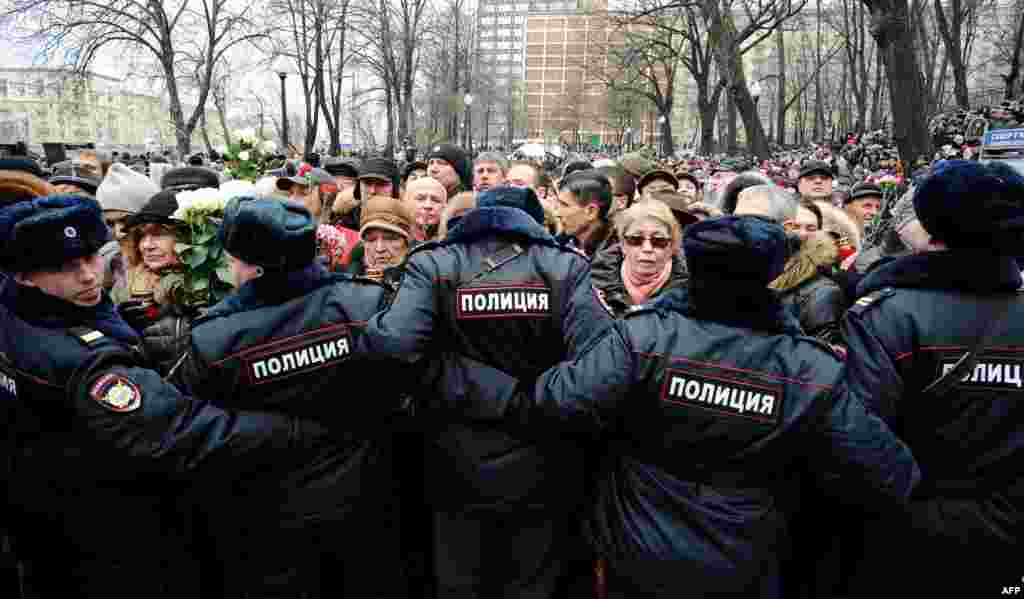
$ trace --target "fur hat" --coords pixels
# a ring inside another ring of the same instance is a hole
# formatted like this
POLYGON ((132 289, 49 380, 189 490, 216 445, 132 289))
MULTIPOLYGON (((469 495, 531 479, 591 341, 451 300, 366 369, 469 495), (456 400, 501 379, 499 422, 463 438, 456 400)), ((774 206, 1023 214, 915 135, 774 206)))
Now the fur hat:
POLYGON ((477 198, 477 207, 482 208, 500 206, 516 208, 522 210, 532 217, 538 224, 545 225, 545 212, 532 188, 519 188, 508 186, 500 186, 480 193, 477 198))
POLYGON ((316 254, 316 227, 308 210, 294 202, 250 196, 235 197, 228 202, 218 234, 224 248, 229 254, 250 264, 259 266, 272 271, 289 271, 306 267, 314 261, 316 254))
POLYGON ((103 210, 119 210, 133 214, 138 212, 148 200, 160 191, 160 187, 155 184, 150 178, 135 172, 128 167, 121 163, 113 163, 104 179, 97 189, 96 198, 103 210))
POLYGON ((359 232, 361 237, 365 234, 366 230, 372 228, 387 230, 403 236, 407 239, 411 238, 413 218, 406 204, 400 200, 387 196, 377 195, 370 198, 362 207, 359 232))
POLYGON ((783 271, 787 250, 786 232, 780 225, 756 216, 734 216, 730 215, 706 220, 690 225, 685 231, 683 241, 684 253, 691 278, 703 281, 719 281, 728 287, 763 287, 777 278, 783 271))
POLYGON ((832 234, 838 241, 844 241, 854 248, 859 249, 861 245, 861 230, 845 212, 826 201, 815 201, 814 205, 818 207, 822 215, 822 230, 832 234))
POLYGON ((996 248, 1018 253, 1024 238, 1024 178, 1010 167, 1000 162, 982 163, 973 161, 951 160, 941 164, 917 187, 913 197, 915 211, 923 227, 935 239, 952 247, 965 248, 996 248))
POLYGON ((193 190, 203 188, 218 188, 220 184, 220 178, 217 172, 204 167, 188 166, 172 169, 166 172, 161 179, 161 188, 179 191, 184 190, 193 190))
POLYGON ((440 144, 433 147, 426 157, 427 161, 434 159, 440 159, 449 163, 454 169, 459 176, 463 187, 467 190, 472 189, 472 166, 467 155, 463 149, 457 146, 450 144, 440 144))
POLYGON ((359 174, 359 167, 348 159, 337 157, 329 157, 322 168, 335 177, 340 177, 358 178, 359 174))
POLYGON ((29 272, 45 268, 55 268, 71 260, 96 253, 112 237, 105 223, 100 206, 94 200, 74 195, 52 195, 10 205, 0 209, 0 267, 10 272, 29 272))
POLYGON ((24 170, 0 170, 0 206, 12 204, 25 201, 29 201, 33 198, 46 196, 53 193, 53 187, 43 179, 24 170))
POLYGON ((141 224, 152 223, 167 225, 173 225, 174 221, 171 220, 171 216, 178 209, 179 205, 176 199, 176 191, 167 189, 154 194, 138 212, 130 217, 126 223, 128 227, 133 227, 141 224))

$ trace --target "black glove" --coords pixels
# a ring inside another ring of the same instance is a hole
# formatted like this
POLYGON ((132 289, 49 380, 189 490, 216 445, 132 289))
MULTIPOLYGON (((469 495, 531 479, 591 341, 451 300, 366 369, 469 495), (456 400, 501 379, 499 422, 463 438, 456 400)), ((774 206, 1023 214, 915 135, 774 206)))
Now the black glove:
POLYGON ((136 300, 132 300, 121 303, 117 307, 118 312, 125 321, 135 330, 141 332, 156 320, 159 309, 157 305, 151 301, 136 300))

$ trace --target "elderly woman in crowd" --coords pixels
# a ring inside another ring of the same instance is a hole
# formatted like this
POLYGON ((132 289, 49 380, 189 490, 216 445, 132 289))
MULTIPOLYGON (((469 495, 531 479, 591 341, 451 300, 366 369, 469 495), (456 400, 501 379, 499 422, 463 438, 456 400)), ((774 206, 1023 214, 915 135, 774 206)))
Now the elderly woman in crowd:
POLYGON ((178 206, 174 190, 164 190, 154 195, 128 222, 128 244, 123 246, 128 267, 124 284, 115 284, 111 291, 111 296, 125 320, 142 334, 144 349, 163 375, 169 373, 186 349, 190 322, 196 315, 197 309, 180 302, 181 271, 182 267, 175 249, 179 224, 171 218, 178 206))
POLYGON ((413 244, 412 232, 413 224, 409 208, 407 204, 398 199, 387 196, 373 196, 362 206, 360 231, 362 255, 354 254, 349 272, 380 281, 395 289, 400 279, 400 267, 403 263, 413 244))
POLYGON ((592 262, 592 281, 597 292, 616 318, 621 317, 634 307, 646 303, 668 289, 685 284, 687 275, 681 252, 682 227, 671 209, 661 201, 649 200, 635 204, 618 215, 615 222, 620 242, 599 252, 592 262))

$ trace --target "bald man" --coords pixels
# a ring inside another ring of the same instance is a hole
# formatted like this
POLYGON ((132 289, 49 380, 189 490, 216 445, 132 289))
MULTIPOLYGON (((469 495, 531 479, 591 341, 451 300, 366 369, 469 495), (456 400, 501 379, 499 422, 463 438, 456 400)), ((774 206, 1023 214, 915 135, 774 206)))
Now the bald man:
POLYGON ((413 209, 416 226, 413 234, 418 242, 432 239, 436 236, 442 211, 447 204, 448 196, 445 187, 436 179, 429 177, 424 177, 408 183, 405 194, 405 200, 413 209))

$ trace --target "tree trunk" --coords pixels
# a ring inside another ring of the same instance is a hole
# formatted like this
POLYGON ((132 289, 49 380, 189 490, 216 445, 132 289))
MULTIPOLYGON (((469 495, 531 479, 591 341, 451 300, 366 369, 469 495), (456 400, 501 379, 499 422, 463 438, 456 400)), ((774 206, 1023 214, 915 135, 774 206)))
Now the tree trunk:
POLYGON ((1015 98, 1018 92, 1017 87, 1017 81, 1020 75, 1021 65, 1021 55, 1024 48, 1024 14, 1019 14, 1018 21, 1011 54, 1010 69, 1008 74, 1003 76, 1005 83, 1004 99, 1011 100, 1015 98))
POLYGON ((875 80, 873 90, 873 99, 871 117, 871 130, 878 130, 881 126, 883 97, 884 93, 883 82, 884 64, 882 52, 879 47, 876 52, 875 80))
POLYGON ((823 98, 820 75, 822 66, 821 51, 821 23, 822 19, 821 10, 821 0, 817 0, 816 7, 816 31, 815 54, 815 66, 814 81, 815 93, 813 138, 816 142, 822 140, 824 121, 824 115, 823 98))
POLYGON ((707 79, 702 84, 699 80, 697 87, 697 100, 700 122, 700 154, 707 156, 714 153, 714 129, 722 87, 717 85, 713 94, 709 94, 707 79))
POLYGON ((917 157, 928 153, 928 136, 924 106, 924 86, 913 45, 913 39, 907 24, 909 16, 907 0, 863 0, 872 14, 871 32, 882 55, 889 81, 889 95, 893 120, 893 137, 899 150, 904 172, 911 172, 911 164, 917 157))
POLYGON ((725 96, 726 107, 727 127, 727 151, 730 155, 738 153, 737 110, 730 93, 725 96))
POLYGON ((208 133, 206 116, 204 110, 200 117, 200 125, 201 135, 205 146, 207 151, 207 155, 210 156, 212 155, 213 149, 208 133))
POLYGON ((777 88, 777 97, 776 104, 777 108, 776 123, 776 138, 780 145, 785 145, 786 123, 787 104, 786 99, 786 67, 784 34, 781 26, 776 32, 776 51, 778 56, 777 71, 778 69, 777 88))
POLYGON ((669 105, 668 110, 662 113, 665 121, 661 124, 662 150, 666 156, 673 156, 675 152, 674 141, 672 135, 671 105, 669 105))
POLYGON ((966 67, 961 49, 963 14, 960 0, 951 0, 950 17, 948 19, 941 0, 933 0, 934 11, 938 29, 953 71, 954 85, 954 94, 958 107, 965 109, 969 108, 969 97, 966 78, 966 67))

